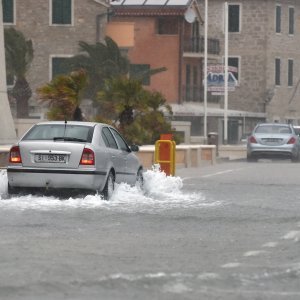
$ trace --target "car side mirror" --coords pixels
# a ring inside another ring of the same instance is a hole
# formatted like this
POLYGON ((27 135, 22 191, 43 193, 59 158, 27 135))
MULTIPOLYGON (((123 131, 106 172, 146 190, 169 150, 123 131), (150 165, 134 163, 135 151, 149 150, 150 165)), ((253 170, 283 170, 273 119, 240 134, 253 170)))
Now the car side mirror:
POLYGON ((130 147, 131 151, 136 152, 140 151, 139 150, 139 146, 137 145, 131 145, 130 147))

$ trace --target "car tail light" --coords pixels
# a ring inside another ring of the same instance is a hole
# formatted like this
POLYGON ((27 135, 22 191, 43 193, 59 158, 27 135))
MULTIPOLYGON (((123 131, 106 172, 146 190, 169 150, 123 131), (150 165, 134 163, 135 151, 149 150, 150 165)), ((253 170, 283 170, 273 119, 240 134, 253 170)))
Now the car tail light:
POLYGON ((287 143, 288 144, 295 144, 296 143, 296 139, 293 137, 291 137, 287 143))
POLYGON ((257 142, 254 136, 250 136, 249 138, 249 142, 252 143, 257 143, 257 142))
POLYGON ((95 158, 93 150, 92 150, 88 148, 84 148, 83 151, 80 163, 82 165, 94 165, 95 161, 95 158))
POLYGON ((22 163, 22 162, 19 146, 13 146, 10 150, 9 158, 9 162, 12 163, 22 163))

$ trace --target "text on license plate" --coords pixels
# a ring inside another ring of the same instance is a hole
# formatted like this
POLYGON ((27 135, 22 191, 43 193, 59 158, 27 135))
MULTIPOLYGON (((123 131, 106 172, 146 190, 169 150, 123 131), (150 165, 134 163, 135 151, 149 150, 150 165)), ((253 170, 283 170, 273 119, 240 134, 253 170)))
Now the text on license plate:
POLYGON ((64 154, 35 154, 35 162, 48 163, 66 163, 66 158, 68 157, 64 154))

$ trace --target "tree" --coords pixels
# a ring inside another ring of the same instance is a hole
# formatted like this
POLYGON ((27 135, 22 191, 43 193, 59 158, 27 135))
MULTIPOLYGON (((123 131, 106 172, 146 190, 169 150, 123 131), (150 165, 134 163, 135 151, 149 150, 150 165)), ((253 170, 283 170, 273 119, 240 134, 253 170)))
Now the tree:
POLYGON ((172 114, 171 108, 167 105, 164 97, 158 92, 149 91, 143 88, 140 80, 132 79, 125 77, 119 77, 117 78, 110 79, 105 82, 104 89, 98 93, 98 99, 101 109, 101 115, 98 116, 97 120, 103 122, 110 123, 116 127, 126 138, 130 143, 143 144, 152 144, 158 139, 161 133, 170 133, 172 130, 170 122, 165 118, 164 111, 168 114, 172 114))
POLYGON ((15 98, 17 106, 17 118, 24 118, 28 117, 28 102, 32 94, 32 91, 26 79, 26 74, 29 69, 31 63, 33 59, 33 48, 31 40, 26 40, 22 32, 18 31, 13 28, 6 28, 4 31, 5 46, 6 66, 8 75, 15 77, 15 83, 10 93, 13 98, 15 98))
MULTIPOLYGON (((130 66, 130 61, 121 51, 117 44, 114 40, 107 36, 103 43, 90 44, 82 41, 79 42, 79 50, 81 54, 75 56, 67 60, 67 63, 73 71, 74 70, 81 68, 85 69, 89 77, 89 84, 86 89, 86 97, 95 100, 98 92, 104 87, 105 80, 127 75, 129 74, 130 66)), ((147 76, 151 76, 166 70, 165 66, 160 68, 157 68, 146 71, 142 71, 132 74, 130 74, 134 79, 141 80, 147 76)))
POLYGON ((122 55, 120 50, 117 44, 110 38, 106 37, 104 43, 91 44, 81 41, 79 43, 79 50, 81 54, 75 56, 71 58, 67 62, 73 70, 80 69, 85 69, 89 77, 89 83, 86 89, 86 97, 91 99, 95 99, 97 93, 103 86, 105 80, 117 76, 127 74, 129 66, 129 62, 127 58, 122 55))
POLYGON ((50 109, 47 116, 49 120, 73 120, 82 121, 83 119, 82 112, 81 114, 80 104, 84 90, 88 83, 88 78, 85 70, 81 69, 70 73, 70 75, 61 75, 56 77, 49 83, 37 89, 37 92, 41 101, 46 102, 49 104, 50 109))

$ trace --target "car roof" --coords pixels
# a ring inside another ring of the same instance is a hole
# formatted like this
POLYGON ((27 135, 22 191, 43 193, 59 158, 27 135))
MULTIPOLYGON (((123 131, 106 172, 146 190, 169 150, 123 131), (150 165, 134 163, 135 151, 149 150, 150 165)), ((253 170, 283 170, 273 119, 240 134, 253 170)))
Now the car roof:
POLYGON ((270 126, 287 126, 287 127, 291 126, 291 124, 283 123, 259 123, 257 126, 265 125, 270 126))
MULTIPOLYGON (((92 122, 73 121, 72 121, 67 121, 66 124, 69 125, 73 125, 90 126, 94 126, 98 125, 105 126, 110 126, 110 125, 102 123, 92 122)), ((46 121, 44 122, 39 122, 35 124, 37 125, 64 125, 65 123, 65 121, 46 121)))

